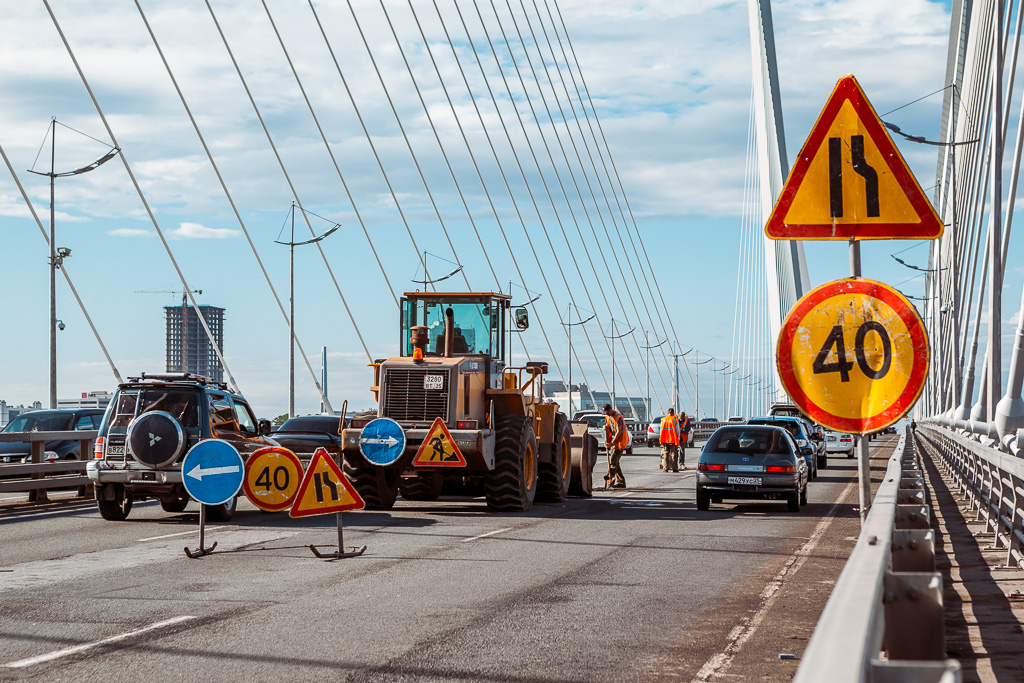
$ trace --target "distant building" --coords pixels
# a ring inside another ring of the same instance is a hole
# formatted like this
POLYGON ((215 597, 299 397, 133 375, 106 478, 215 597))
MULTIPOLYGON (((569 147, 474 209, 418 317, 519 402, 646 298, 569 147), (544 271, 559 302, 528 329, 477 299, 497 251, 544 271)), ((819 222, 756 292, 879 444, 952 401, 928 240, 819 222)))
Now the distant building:
POLYGON ((8 406, 7 402, 0 399, 0 428, 7 425, 9 422, 19 416, 20 414, 34 410, 41 410, 43 405, 38 400, 27 407, 23 405, 15 406, 8 406))
MULTIPOLYGON (((164 306, 166 322, 166 372, 187 372, 207 377, 217 381, 223 381, 224 372, 213 346, 197 316, 194 308, 178 306, 164 306)), ((216 344, 216 349, 223 353, 224 317, 225 309, 202 304, 199 308, 216 344)))
MULTIPOLYGON (((549 398, 559 404, 562 411, 568 413, 571 420, 572 413, 582 410, 589 410, 600 411, 604 405, 612 402, 610 392, 604 391, 593 391, 585 384, 574 384, 570 386, 571 392, 567 390, 564 382, 556 380, 552 380, 544 382, 544 390, 545 398, 549 398)), ((634 417, 642 422, 647 422, 647 418, 644 399, 617 394, 615 398, 615 408, 626 417, 634 417)))
POLYGON ((69 399, 58 399, 57 404, 58 409, 98 408, 99 409, 105 409, 109 404, 113 397, 113 393, 106 391, 97 391, 93 392, 82 392, 81 398, 69 399))

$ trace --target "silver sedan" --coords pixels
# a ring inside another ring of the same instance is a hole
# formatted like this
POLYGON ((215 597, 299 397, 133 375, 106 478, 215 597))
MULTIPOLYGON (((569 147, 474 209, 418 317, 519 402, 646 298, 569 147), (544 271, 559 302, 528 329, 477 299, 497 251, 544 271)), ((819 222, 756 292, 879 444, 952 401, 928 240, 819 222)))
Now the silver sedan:
POLYGON ((787 501, 788 511, 797 512, 807 501, 808 468, 804 458, 798 455, 798 449, 787 429, 771 426, 738 425, 722 427, 715 432, 704 447, 698 461, 696 484, 696 502, 698 510, 708 510, 712 502, 720 503, 725 499, 762 499, 787 501))

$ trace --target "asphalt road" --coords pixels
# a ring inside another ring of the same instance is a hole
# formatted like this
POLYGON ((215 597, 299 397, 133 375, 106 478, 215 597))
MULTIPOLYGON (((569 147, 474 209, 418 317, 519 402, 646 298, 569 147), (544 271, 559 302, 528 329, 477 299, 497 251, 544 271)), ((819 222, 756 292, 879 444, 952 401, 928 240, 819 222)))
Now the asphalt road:
MULTIPOLYGON (((643 448, 623 460, 629 488, 515 514, 488 513, 482 499, 460 498, 427 503, 399 501, 394 511, 344 513, 345 543, 369 548, 363 556, 329 563, 315 558, 305 546, 337 543, 334 515, 293 520, 282 514, 264 514, 244 502, 232 523, 207 527, 207 540, 219 542, 215 555, 187 560, 182 548, 197 546, 198 512, 192 506, 183 514, 165 514, 156 503, 137 503, 127 522, 102 521, 92 504, 65 504, 41 511, 25 506, 0 506, 0 680, 121 680, 544 681, 713 680, 747 675, 762 680, 789 680, 858 531, 854 460, 837 459, 810 487, 810 504, 794 515, 780 502, 717 505, 704 514, 695 510, 693 468, 698 449, 688 449, 688 472, 661 473, 656 449, 643 448)), ((884 468, 883 451, 874 460, 884 468)))

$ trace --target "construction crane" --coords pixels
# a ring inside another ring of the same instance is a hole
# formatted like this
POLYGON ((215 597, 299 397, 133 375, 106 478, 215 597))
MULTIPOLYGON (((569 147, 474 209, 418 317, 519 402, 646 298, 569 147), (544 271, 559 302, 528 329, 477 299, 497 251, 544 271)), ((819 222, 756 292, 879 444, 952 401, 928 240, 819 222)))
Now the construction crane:
POLYGON ((181 362, 180 367, 182 372, 187 372, 187 309, 188 293, 202 295, 202 289, 190 290, 174 290, 138 290, 134 293, 151 294, 177 294, 181 292, 182 297, 180 327, 181 349, 181 362))

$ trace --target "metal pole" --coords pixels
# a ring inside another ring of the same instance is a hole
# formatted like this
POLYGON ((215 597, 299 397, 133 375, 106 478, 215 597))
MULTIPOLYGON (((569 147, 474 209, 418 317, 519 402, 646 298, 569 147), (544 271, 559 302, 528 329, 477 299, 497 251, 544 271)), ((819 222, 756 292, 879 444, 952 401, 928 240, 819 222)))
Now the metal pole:
POLYGON ((572 307, 571 304, 567 308, 567 318, 568 322, 567 326, 568 348, 567 364, 568 366, 568 380, 567 387, 569 394, 569 415, 573 415, 572 396, 572 386, 571 377, 572 355, 571 332, 572 327, 571 316, 571 311, 572 307))
POLYGON ((993 63, 992 130, 993 139, 991 169, 991 208, 990 227, 991 239, 988 246, 990 251, 988 351, 989 364, 986 390, 988 395, 986 421, 991 423, 994 419, 996 406, 1001 397, 1001 297, 1003 264, 1001 230, 1002 219, 1001 192, 1003 139, 1002 114, 1002 13, 1004 2, 997 0, 993 5, 993 63))
POLYGON ((673 404, 676 414, 679 414, 679 384, 678 361, 678 355, 673 355, 673 392, 674 396, 673 400, 673 404))
POLYGON ((55 135, 56 130, 55 119, 51 120, 51 162, 50 183, 50 267, 49 280, 50 310, 49 333, 49 405, 50 409, 57 409, 57 380, 56 341, 57 323, 55 295, 57 260, 55 241, 55 135))
MULTIPOLYGON (((323 390, 324 397, 326 398, 328 392, 327 381, 327 347, 322 345, 322 368, 321 383, 323 390)), ((325 404, 322 400, 321 407, 321 414, 328 412, 325 404)))
MULTIPOLYGON (((860 516, 863 523, 866 519, 871 504, 869 446, 868 439, 864 436, 857 436, 857 443, 860 516)), ((857 278, 861 277, 861 259, 860 246, 856 239, 850 239, 849 244, 849 250, 851 273, 851 277, 857 278)))
POLYGON ((295 357, 294 341, 295 337, 295 329, 294 274, 294 251, 295 247, 294 238, 295 210, 295 203, 293 200, 291 210, 290 263, 290 292, 289 299, 290 303, 289 320, 289 417, 295 417, 295 367, 294 363, 295 357))

